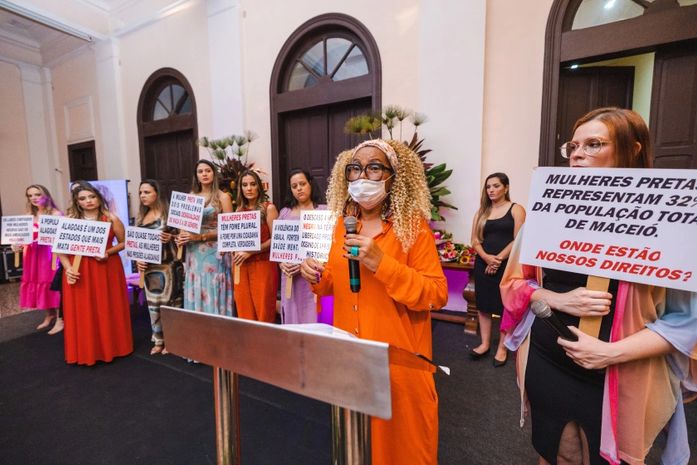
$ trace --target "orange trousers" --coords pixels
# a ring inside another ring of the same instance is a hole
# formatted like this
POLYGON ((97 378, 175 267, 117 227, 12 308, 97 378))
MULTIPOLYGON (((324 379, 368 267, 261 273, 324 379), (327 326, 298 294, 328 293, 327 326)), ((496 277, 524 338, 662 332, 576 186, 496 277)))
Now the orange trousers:
POLYGON ((277 264, 266 259, 247 261, 240 266, 240 282, 234 286, 234 299, 236 304, 237 316, 241 318, 271 323, 275 322, 276 316, 276 297, 278 286, 278 268, 277 264))

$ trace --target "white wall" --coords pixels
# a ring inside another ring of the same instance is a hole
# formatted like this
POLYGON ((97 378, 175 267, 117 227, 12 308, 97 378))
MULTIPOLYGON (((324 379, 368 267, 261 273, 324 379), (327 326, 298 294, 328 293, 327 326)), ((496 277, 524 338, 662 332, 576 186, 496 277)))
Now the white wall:
POLYGON ((499 171, 507 173, 510 179, 512 200, 526 206, 532 170, 538 164, 545 27, 553 0, 520 1, 498 0, 488 0, 486 18, 486 54, 484 98, 483 160, 480 185, 488 174, 499 171))
POLYGON ((17 66, 0 61, 0 119, 0 174, 0 198, 2 202, 3 215, 24 214, 26 202, 24 188, 32 183, 25 117, 25 112, 22 94, 22 87, 20 70, 17 66))
MULTIPOLYGON (((436 163, 445 162, 456 171, 447 184, 454 193, 448 200, 461 208, 458 212, 449 213, 446 225, 458 240, 469 241, 470 205, 478 203, 478 188, 481 157, 485 1, 481 0, 465 2, 451 0, 440 2, 409 0, 394 0, 375 2, 363 0, 341 3, 318 0, 306 0, 302 2, 268 2, 242 1, 242 61, 245 127, 258 133, 261 137, 255 144, 250 158, 261 168, 270 173, 271 162, 269 90, 271 72, 277 55, 284 43, 295 29, 310 18, 329 12, 345 13, 363 23, 375 38, 382 61, 382 105, 396 104, 429 114, 429 122, 421 128, 420 135, 426 138, 426 145, 434 150, 428 160, 436 163)), ((410 127, 404 135, 412 135, 410 127)))
POLYGON ((458 207, 457 211, 441 209, 447 221, 438 227, 450 231, 457 242, 469 243, 471 219, 479 204, 480 167, 482 163, 482 120, 484 85, 485 21, 486 1, 464 1, 453 0, 442 2, 424 1, 420 17, 419 93, 421 109, 429 116, 429 121, 423 128, 422 135, 426 136, 429 148, 435 149, 429 156, 429 162, 446 162, 453 172, 446 184, 453 194, 443 199, 458 207))
MULTIPOLYGON (((133 204, 139 182, 141 178, 138 132, 137 127, 137 107, 139 98, 146 81, 153 72, 164 67, 174 68, 184 75, 192 87, 197 109, 199 137, 210 134, 212 126, 211 116, 211 104, 207 15, 206 3, 201 1, 186 2, 187 8, 142 28, 131 31, 118 39, 120 68, 119 69, 123 108, 123 128, 125 140, 123 157, 124 163, 122 173, 114 173, 105 177, 124 177, 131 180, 129 188, 133 204)), ((224 61, 226 56, 216 57, 224 61)))
POLYGON ((58 188, 55 194, 61 201, 61 206, 66 206, 69 201, 69 197, 67 193, 67 185, 70 179, 70 174, 68 156, 68 145, 91 140, 95 140, 95 147, 98 173, 100 177, 104 177, 106 163, 100 122, 98 117, 100 108, 96 72, 96 64, 94 51, 90 48, 86 48, 80 53, 57 65, 52 69, 53 81, 53 102, 58 152, 58 170, 58 188))
POLYGON ((137 105, 145 81, 155 70, 169 66, 181 72, 191 84, 197 106, 199 136, 220 136, 250 128, 260 136, 253 146, 250 159, 267 172, 271 167, 269 84, 273 64, 284 42, 297 27, 314 16, 331 12, 348 14, 363 23, 373 34, 381 56, 383 77, 382 105, 397 104, 428 114, 430 120, 419 131, 429 148, 434 149, 428 160, 435 163, 446 162, 455 172, 447 184, 454 194, 446 199, 460 208, 455 212, 448 212, 445 227, 453 232, 457 241, 469 242, 470 222, 478 204, 482 178, 493 171, 505 171, 511 176, 513 200, 525 204, 532 167, 537 166, 545 27, 552 0, 529 2, 490 0, 455 1, 401 0, 338 2, 315 0, 288 2, 245 0, 190 0, 159 16, 117 30, 114 38, 55 66, 53 72, 55 123, 63 177, 67 182, 68 170, 66 144, 90 133, 96 140, 100 178, 131 178, 130 194, 134 194, 140 175, 137 105), (73 125, 66 129, 66 106, 73 125))

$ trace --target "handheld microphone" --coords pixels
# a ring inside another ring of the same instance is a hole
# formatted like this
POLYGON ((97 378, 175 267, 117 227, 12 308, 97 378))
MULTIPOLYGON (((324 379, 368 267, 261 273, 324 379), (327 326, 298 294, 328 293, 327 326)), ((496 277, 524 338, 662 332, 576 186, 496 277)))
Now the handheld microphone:
MULTIPOLYGON (((360 265, 358 261, 349 259, 348 261, 350 290, 355 293, 359 292, 361 287, 360 280, 360 265)), ((353 216, 346 216, 343 220, 346 233, 353 234, 357 234, 357 219, 353 216)))
POLYGON ((531 309, 537 318, 539 318, 546 322, 558 335, 564 339, 572 341, 577 341, 578 337, 567 328, 552 311, 552 310, 546 302, 542 301, 536 301, 531 304, 531 309))

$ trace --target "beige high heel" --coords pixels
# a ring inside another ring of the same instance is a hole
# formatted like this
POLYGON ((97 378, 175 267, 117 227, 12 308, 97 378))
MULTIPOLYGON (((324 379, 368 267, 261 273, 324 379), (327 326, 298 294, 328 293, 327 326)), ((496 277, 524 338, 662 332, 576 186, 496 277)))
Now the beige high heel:
POLYGON ((47 334, 52 335, 54 335, 64 330, 64 322, 62 318, 57 316, 55 324, 53 327, 47 334))

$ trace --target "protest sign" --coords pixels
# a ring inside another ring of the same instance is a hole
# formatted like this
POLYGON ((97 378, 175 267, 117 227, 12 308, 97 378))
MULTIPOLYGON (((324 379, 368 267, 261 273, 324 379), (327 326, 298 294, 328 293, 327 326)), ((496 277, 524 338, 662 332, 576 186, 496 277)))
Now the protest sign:
POLYGON ((331 247, 335 220, 332 216, 332 212, 325 210, 314 210, 310 211, 301 211, 300 246, 300 253, 301 257, 312 258, 324 263, 328 261, 329 252, 331 247))
POLYGON ((205 197, 173 191, 172 190, 167 222, 167 226, 194 233, 200 232, 205 202, 205 197))
POLYGON ((300 255, 300 221, 294 220, 274 220, 271 242, 270 255, 270 261, 290 263, 297 264, 301 263, 304 257, 300 255))
POLYGON ((125 233, 125 249, 126 255, 129 259, 154 264, 161 264, 161 259, 162 243, 160 239, 160 230, 155 230, 146 228, 132 227, 127 227, 125 233))
POLYGON ((27 245, 32 243, 33 239, 33 217, 30 215, 16 215, 12 216, 3 216, 1 220, 1 234, 0 243, 2 244, 17 245, 27 245))
POLYGON ((57 231, 54 240, 52 250, 54 253, 80 256, 101 257, 105 255, 109 233, 111 226, 110 222, 94 221, 61 217, 57 227, 57 231))
POLYGON ((692 239, 697 231, 697 171, 668 169, 566 168, 541 167, 534 170, 520 259, 522 263, 602 277, 693 291, 697 291, 697 242, 692 239))
POLYGON ((52 245, 54 241, 55 236, 57 232, 57 229, 61 216, 41 215, 39 219, 38 243, 44 245, 52 245))
POLYGON ((218 215, 218 252, 257 251, 261 250, 260 233, 260 224, 261 212, 257 210, 241 212, 223 213, 218 215))

